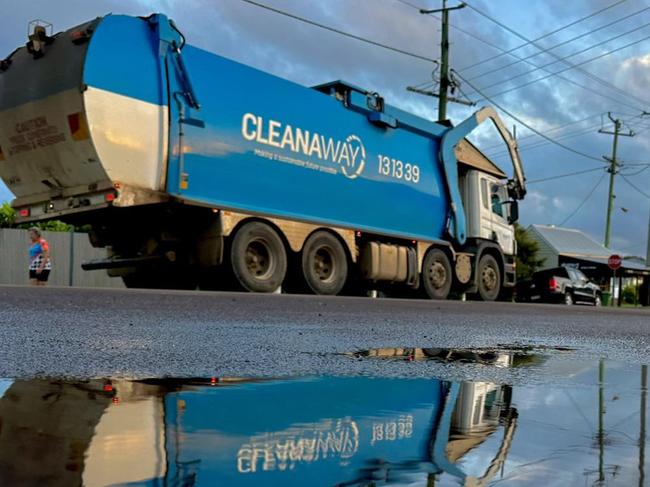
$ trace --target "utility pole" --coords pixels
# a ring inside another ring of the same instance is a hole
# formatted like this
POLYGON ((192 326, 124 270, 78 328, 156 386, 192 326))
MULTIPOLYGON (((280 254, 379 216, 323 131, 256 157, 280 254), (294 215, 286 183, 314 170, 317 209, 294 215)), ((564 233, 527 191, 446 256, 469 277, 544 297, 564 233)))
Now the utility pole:
POLYGON ((649 220, 648 227, 647 239, 647 243, 646 262, 646 266, 650 266, 650 218, 649 220))
POLYGON ((621 136, 632 137, 636 134, 631 130, 625 134, 621 132, 622 121, 612 117, 611 112, 608 112, 608 117, 614 124, 614 131, 606 131, 600 128, 599 132, 605 134, 613 135, 613 146, 611 158, 604 157, 610 164, 608 171, 610 174, 608 200, 604 244, 605 247, 609 248, 610 243, 611 223, 611 215, 615 198, 614 189, 615 176, 619 165, 616 158, 617 154, 618 137, 621 136))
POLYGON ((431 96, 438 96, 438 121, 442 121, 446 120, 446 110, 448 101, 451 101, 468 105, 473 105, 473 103, 464 100, 448 97, 448 91, 451 85, 449 74, 449 11, 463 9, 466 5, 462 3, 454 7, 447 7, 447 0, 442 0, 442 8, 429 10, 425 9, 420 9, 421 14, 425 15, 442 12, 441 50, 440 77, 439 89, 437 95, 433 92, 419 89, 412 87, 408 87, 407 90, 431 96))
POLYGON ((599 454, 599 481, 603 483, 605 479, 604 472, 604 449, 605 441, 604 418, 605 411, 604 390, 604 382, 605 368, 604 361, 602 358, 599 363, 599 401, 598 432, 599 454))
POLYGON ((648 368, 647 365, 641 365, 641 390, 640 413, 640 425, 639 448, 639 464, 638 468, 639 472, 639 486, 641 487, 645 485, 645 454, 646 432, 646 407, 647 385, 648 368))

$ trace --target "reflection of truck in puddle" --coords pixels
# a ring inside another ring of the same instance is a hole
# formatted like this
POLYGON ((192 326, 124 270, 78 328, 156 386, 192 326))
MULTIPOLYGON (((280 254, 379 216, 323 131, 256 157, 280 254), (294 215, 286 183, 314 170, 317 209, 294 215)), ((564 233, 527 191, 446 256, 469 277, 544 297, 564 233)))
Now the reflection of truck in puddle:
MULTIPOLYGON (((371 479, 394 479, 400 474, 435 475, 445 472, 469 481, 456 462, 497 430, 498 424, 506 422, 504 444, 509 445, 514 425, 509 388, 483 383, 456 384, 438 380, 345 377, 260 381, 240 381, 236 384, 199 381, 135 383, 123 380, 108 386, 96 380, 80 384, 39 381, 15 381, 0 400, 0 484, 9 479, 21 485, 125 485, 364 485, 371 479)), ((508 446, 500 449, 486 475, 505 458, 508 446)))

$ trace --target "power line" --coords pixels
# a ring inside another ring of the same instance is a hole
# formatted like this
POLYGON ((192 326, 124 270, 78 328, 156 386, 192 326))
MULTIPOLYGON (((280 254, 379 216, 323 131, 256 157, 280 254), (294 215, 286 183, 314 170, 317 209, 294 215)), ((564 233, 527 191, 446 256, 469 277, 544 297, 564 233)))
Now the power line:
POLYGON ((538 56, 539 55, 558 48, 562 46, 573 42, 584 37, 594 34, 594 33, 628 19, 640 14, 650 9, 650 7, 646 7, 642 9, 601 26, 597 28, 583 33, 566 40, 543 49, 538 52, 532 54, 518 59, 509 63, 492 69, 471 77, 468 79, 474 80, 502 70, 538 56))
MULTIPOLYGON (((575 137, 586 134, 591 133, 596 129, 600 127, 600 124, 597 125, 560 135, 560 136, 555 138, 557 141, 575 137)), ((528 151, 533 150, 547 145, 551 142, 545 140, 541 140, 525 145, 520 146, 520 152, 524 150, 528 151)), ((507 150, 500 149, 500 150, 493 152, 490 154, 493 158, 507 153, 507 150)))
MULTIPOLYGON (((602 120, 601 123, 597 125, 567 133, 555 138, 555 140, 563 140, 592 132, 592 131, 602 125, 602 120)), ((548 145, 549 141, 537 141, 526 145, 520 145, 519 147, 521 151, 526 150, 530 151, 531 150, 548 145)), ((490 152, 489 148, 484 151, 492 157, 497 157, 507 153, 507 150, 503 150, 500 145, 496 145, 492 148, 499 148, 499 150, 490 152)), ((645 112, 642 113, 635 115, 626 114, 631 117, 623 121, 627 124, 633 120, 644 116, 645 112)), ((600 116, 602 119, 602 114, 598 113, 575 122, 576 123, 588 120, 596 116, 600 116)), ((547 133, 572 124, 574 123, 569 123, 554 128, 547 131, 547 133)), ((536 134, 531 134, 527 136, 519 138, 518 142, 526 138, 536 136, 536 134)), ((645 165, 645 163, 641 163, 641 165, 645 165)))
POLYGON ((560 227, 567 223, 586 203, 591 197, 598 187, 599 187, 606 175, 604 171, 603 173, 597 182, 594 186, 589 192, 586 196, 571 214, 566 217, 562 222, 557 225, 560 227))
POLYGON ((645 166, 649 166, 650 164, 650 163, 646 162, 641 162, 637 161, 631 162, 633 161, 629 162, 623 162, 623 165, 626 166, 630 167, 645 166))
POLYGON ((626 183, 634 189, 640 194, 644 196, 645 198, 650 199, 650 195, 639 188, 633 183, 628 179, 628 177, 624 175, 619 173, 626 183))
MULTIPOLYGON (((526 42, 508 50, 504 50, 499 54, 459 69, 462 72, 486 63, 490 61, 511 53, 534 42, 538 41, 553 35, 559 32, 575 25, 598 15, 623 3, 628 0, 619 0, 610 5, 600 9, 584 17, 578 19, 532 40, 526 40, 526 42)), ((470 8, 474 8, 470 6, 470 8)))
POLYGON ((602 171, 606 168, 602 167, 603 168, 596 168, 568 173, 544 178, 527 181, 526 182, 527 185, 543 182, 560 179, 574 176, 594 172, 598 171, 602 171))
MULTIPOLYGON (((287 17, 314 26, 366 43, 418 59, 438 64, 437 60, 397 48, 363 37, 340 30, 284 11, 252 0, 240 0, 249 4, 287 17)), ((600 159, 581 152, 564 145, 554 140, 530 126, 498 104, 494 102, 456 72, 456 74, 485 99, 491 101, 497 107, 527 128, 541 137, 565 149, 583 157, 601 162, 600 159)), ((565 78, 561 78, 571 82, 573 82, 565 78)))
MULTIPOLYGON (((465 2, 468 7, 480 15, 484 17, 510 33, 531 44, 539 50, 544 50, 543 46, 538 45, 534 40, 531 40, 521 34, 503 23, 469 4, 465 2)), ((565 60, 565 64, 569 65, 573 69, 579 68, 578 71, 579 71, 593 80, 616 91, 620 92, 626 95, 620 88, 607 81, 580 67, 581 66, 587 63, 580 63, 575 66, 565 60)), ((552 53, 548 53, 552 56, 558 58, 558 56, 552 53)), ((557 71, 560 73, 567 70, 557 71)), ((615 50, 609 53, 616 52, 617 51, 615 50)), ((591 60, 598 59, 597 57, 591 60)))
MULTIPOLYGON (((650 10, 649 6, 637 11, 596 28, 566 40, 543 49, 538 52, 484 72, 470 78, 471 81, 498 72, 527 60, 556 49, 561 46, 574 42, 577 40, 595 33, 606 28, 650 10)), ((625 95, 635 99, 643 103, 648 104, 648 102, 626 92, 624 92, 625 95)), ((539 66, 535 69, 543 69, 545 66, 539 66)), ((619 92, 623 90, 613 85, 619 92)), ((608 40, 612 40, 621 36, 617 36, 608 40)), ((629 31, 628 34, 634 31, 629 31)), ((597 46, 597 44, 591 47, 597 46)), ((485 89, 488 87, 482 87, 485 89)))
POLYGON ((588 159, 602 163, 602 159, 582 152, 565 145, 550 137, 536 129, 493 100, 492 98, 486 95, 471 83, 469 82, 457 72, 454 71, 457 76, 466 83, 487 101, 488 101, 522 125, 546 140, 568 151, 588 159))
MULTIPOLYGON (((536 67, 527 71, 508 78, 507 81, 511 81, 515 79, 523 77, 542 69, 548 72, 545 68, 551 66, 560 62, 564 62, 568 59, 584 53, 597 47, 650 26, 650 22, 649 22, 635 28, 594 44, 562 57, 558 57, 553 61, 536 67)), ((569 67, 557 72, 563 72, 569 69, 574 69, 593 60, 603 57, 601 54, 601 56, 588 60, 582 62, 574 65, 570 63, 566 63, 569 67)), ((504 81, 498 81, 483 87, 484 90, 497 86, 502 85, 504 81)), ((650 102, 644 100, 638 99, 641 103, 650 104, 650 102)), ((531 81, 536 82, 541 79, 545 79, 546 78, 542 78, 531 81)), ((633 95, 630 95, 626 93, 627 96, 637 98, 633 95)), ((634 43, 624 46, 627 47, 634 44, 634 43)), ((469 78, 472 80, 477 79, 476 78, 469 78)), ((617 52, 614 50, 610 52, 617 52)))
POLYGON ((496 93, 490 96, 499 96, 522 88, 529 85, 549 78, 563 72, 567 71, 612 54, 619 51, 640 43, 646 40, 650 39, 650 35, 643 38, 611 50, 589 59, 583 61, 577 64, 569 66, 561 70, 522 84, 512 88, 496 93))
POLYGON ((405 0, 396 0, 399 2, 403 4, 418 10, 421 10, 421 7, 418 6, 405 0))
MULTIPOLYGON (((644 172, 648 169, 650 168, 650 164, 649 164, 634 172, 625 174, 625 176, 636 176, 644 172)), ((622 169, 624 169, 626 165, 624 163, 622 166, 622 169)), ((623 176, 624 174, 621 172, 619 173, 623 176)))
MULTIPOLYGON (((602 90, 597 90, 584 85, 570 78, 555 73, 554 76, 561 80, 598 96, 635 110, 640 108, 603 93, 602 90)), ((520 59, 527 64, 533 67, 537 67, 537 64, 516 55, 510 52, 517 49, 512 49, 508 52, 502 47, 496 44, 486 40, 456 25, 449 23, 450 27, 490 47, 519 60, 520 59)), ((419 11, 418 7, 406 1, 396 0, 403 4, 413 8, 419 11)), ((433 18, 440 20, 440 17, 432 15, 433 18)), ((617 3, 621 3, 628 0, 622 0, 617 3)), ((555 31, 553 32, 559 32, 562 28, 555 31)), ((596 76, 589 73, 590 76, 594 77, 596 76)), ((590 17, 586 16, 583 20, 590 17)), ((549 73, 551 71, 543 70, 549 73)), ((462 69, 458 71, 464 71, 462 69)))
POLYGON ((384 44, 377 41, 354 34, 316 22, 311 20, 270 6, 251 0, 241 0, 241 1, 249 4, 293 19, 338 34, 391 51, 405 55, 417 59, 437 64, 439 62, 435 59, 384 44))
MULTIPOLYGON (((574 120, 563 124, 554 126, 548 129, 546 132, 547 133, 553 132, 567 127, 572 125, 576 125, 584 122, 593 118, 601 116, 601 112, 598 112, 578 120, 574 120)), ((520 137, 518 137, 517 140, 519 142, 526 139, 537 137, 537 134, 533 133, 520 137)), ((488 152, 494 149, 502 148, 502 144, 500 143, 485 148, 485 151, 488 152)))

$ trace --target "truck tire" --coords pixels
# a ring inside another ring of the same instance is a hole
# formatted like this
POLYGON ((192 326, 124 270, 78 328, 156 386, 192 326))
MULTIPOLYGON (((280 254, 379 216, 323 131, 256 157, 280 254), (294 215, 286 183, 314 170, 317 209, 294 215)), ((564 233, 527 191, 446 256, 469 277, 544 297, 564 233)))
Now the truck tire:
POLYGON ((453 275, 451 265, 448 257, 446 253, 439 249, 433 248, 428 251, 424 258, 422 272, 422 285, 428 297, 432 299, 441 300, 447 298, 451 288, 453 275))
POLYGON ((346 252, 339 240, 329 232, 323 231, 317 231, 308 238, 304 244, 301 256, 303 277, 308 287, 314 294, 323 295, 336 295, 341 291, 347 282, 348 274, 348 265, 346 252))
POLYGON ((501 288, 501 274, 499 265, 495 258, 489 254, 483 254, 479 261, 477 273, 478 279, 478 294, 482 301, 495 301, 499 295, 501 288))
POLYGON ((238 284, 246 290, 253 292, 261 292, 270 293, 275 291, 281 286, 286 274, 287 266, 287 256, 283 242, 275 230, 267 224, 259 222, 250 222, 243 225, 236 233, 232 241, 230 256, 230 260, 234 276, 238 284))

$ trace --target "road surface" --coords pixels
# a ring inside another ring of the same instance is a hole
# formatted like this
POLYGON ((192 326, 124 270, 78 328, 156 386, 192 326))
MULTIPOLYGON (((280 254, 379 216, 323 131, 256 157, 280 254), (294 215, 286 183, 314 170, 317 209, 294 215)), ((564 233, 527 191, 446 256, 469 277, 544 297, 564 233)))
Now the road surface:
POLYGON ((165 291, 11 287, 0 287, 0 377, 62 376, 69 377, 130 377, 290 376, 308 374, 352 374, 414 376, 438 376, 458 380, 487 380, 510 383, 546 382, 566 360, 574 364, 601 357, 631 364, 646 363, 650 354, 650 309, 609 309, 578 306, 385 299, 165 291), (533 344, 541 355, 553 356, 553 367, 539 367, 527 370, 396 360, 381 360, 351 356, 345 353, 380 347, 422 347, 445 348, 491 347, 513 347, 533 344))

